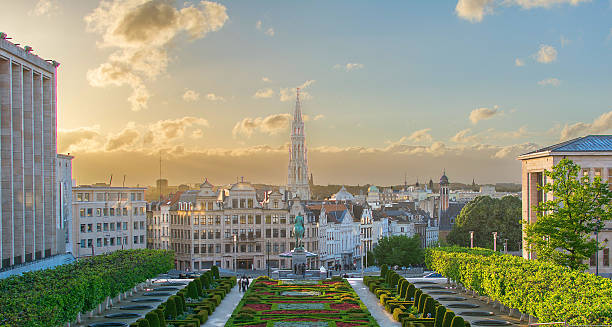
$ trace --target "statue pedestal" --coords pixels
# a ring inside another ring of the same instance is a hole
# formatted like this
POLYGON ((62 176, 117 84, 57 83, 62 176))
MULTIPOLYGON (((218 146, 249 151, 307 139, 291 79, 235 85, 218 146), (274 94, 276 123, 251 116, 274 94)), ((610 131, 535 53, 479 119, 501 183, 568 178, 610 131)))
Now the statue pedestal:
POLYGON ((305 250, 301 247, 294 249, 294 250, 292 254, 292 269, 294 273, 295 274, 299 276, 304 276, 307 268, 306 263, 306 254, 305 250))

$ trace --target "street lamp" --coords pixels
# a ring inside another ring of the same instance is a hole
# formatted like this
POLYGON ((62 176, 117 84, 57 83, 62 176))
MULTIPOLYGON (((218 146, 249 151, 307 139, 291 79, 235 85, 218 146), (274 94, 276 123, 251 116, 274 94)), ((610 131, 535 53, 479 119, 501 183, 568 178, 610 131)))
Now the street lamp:
POLYGON ((508 249, 507 247, 508 243, 508 239, 504 239, 504 253, 506 254, 508 253, 508 249))
POLYGON ((269 264, 270 252, 270 245, 271 247, 270 241, 267 241, 266 248, 267 246, 267 262, 266 260, 267 268, 267 272, 268 278, 270 275, 270 268, 269 264))
POLYGON ((361 258, 361 274, 363 278, 364 270, 364 244, 365 246, 364 233, 362 228, 360 235, 360 252, 361 258))
POLYGON ((470 235, 470 248, 473 248, 474 246, 474 231, 469 231, 470 235))
POLYGON ((494 252, 496 252, 496 245, 498 232, 493 232, 492 235, 493 233, 493 237, 494 241, 493 244, 494 252))
POLYGON ((237 252, 237 236, 235 233, 233 236, 234 254, 234 263, 233 263, 235 275, 237 273, 236 264, 237 258, 236 260, 237 252))
POLYGON ((599 238, 598 236, 599 232, 599 227, 600 221, 601 220, 597 219, 597 229, 595 233, 596 237, 597 250, 596 253, 596 276, 598 276, 599 268, 599 238))

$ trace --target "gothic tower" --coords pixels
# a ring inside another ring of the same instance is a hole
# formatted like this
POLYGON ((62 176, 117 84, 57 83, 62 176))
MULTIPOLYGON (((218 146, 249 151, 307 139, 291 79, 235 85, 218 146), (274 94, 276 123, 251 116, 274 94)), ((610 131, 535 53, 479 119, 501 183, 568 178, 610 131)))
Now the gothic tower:
POLYGON ((449 206, 449 183, 448 178, 445 173, 445 170, 440 180, 440 210, 443 211, 447 210, 449 206))
POLYGON ((305 144, 304 124, 302 117, 301 106, 299 96, 299 88, 297 89, 296 104, 291 129, 291 138, 290 159, 288 169, 288 176, 287 189, 291 192, 293 197, 297 196, 302 200, 310 200, 310 191, 308 175, 307 154, 307 150, 305 144))

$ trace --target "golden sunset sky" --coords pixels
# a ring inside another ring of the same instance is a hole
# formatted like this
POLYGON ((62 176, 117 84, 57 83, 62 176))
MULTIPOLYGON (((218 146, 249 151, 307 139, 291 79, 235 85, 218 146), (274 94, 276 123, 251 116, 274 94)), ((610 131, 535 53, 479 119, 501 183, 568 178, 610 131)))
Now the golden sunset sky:
POLYGON ((612 11, 609 1, 557 0, 365 1, 286 1, 58 0, 1 0, 0 30, 22 46, 30 45, 41 58, 58 60, 58 152, 74 154, 73 175, 79 184, 107 181, 111 174, 131 185, 153 185, 159 174, 159 154, 163 156, 162 173, 172 184, 197 183, 207 178, 216 185, 234 182, 239 175, 255 183, 285 184, 287 176, 289 125, 295 102, 295 87, 302 87, 310 169, 316 184, 401 184, 406 173, 410 182, 438 180, 444 167, 452 182, 520 182, 519 154, 566 139, 589 134, 609 133, 612 128, 612 11))

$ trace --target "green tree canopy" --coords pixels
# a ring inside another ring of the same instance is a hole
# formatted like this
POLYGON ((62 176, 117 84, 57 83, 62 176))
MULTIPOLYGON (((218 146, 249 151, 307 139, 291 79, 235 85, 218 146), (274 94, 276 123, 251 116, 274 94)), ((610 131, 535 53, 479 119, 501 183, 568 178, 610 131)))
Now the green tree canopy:
POLYGON ((411 237, 399 235, 381 238, 378 243, 373 249, 374 258, 379 265, 385 264, 389 266, 395 266, 393 265, 403 266, 416 265, 424 263, 424 253, 421 247, 421 241, 418 234, 411 237))
POLYGON ((540 260, 546 260, 575 269, 583 270, 588 267, 584 262, 597 252, 601 247, 591 235, 604 227, 604 222, 612 219, 610 204, 612 200, 612 194, 607 184, 602 182, 599 176, 595 177, 592 183, 587 175, 579 177, 580 167, 569 159, 563 159, 549 171, 544 173, 548 181, 541 189, 546 194, 552 194, 552 198, 537 205, 537 221, 526 226, 526 240, 540 260))
POLYGON ((494 199, 488 196, 480 196, 466 204, 458 216, 453 227, 447 237, 447 240, 450 244, 468 247, 470 246, 470 231, 474 231, 474 246, 493 249, 493 232, 498 232, 498 242, 497 246, 498 250, 503 249, 503 245, 504 239, 508 239, 508 250, 513 251, 518 250, 521 243, 521 213, 522 207, 521 200, 516 197, 510 196, 506 196, 501 199, 494 199))

